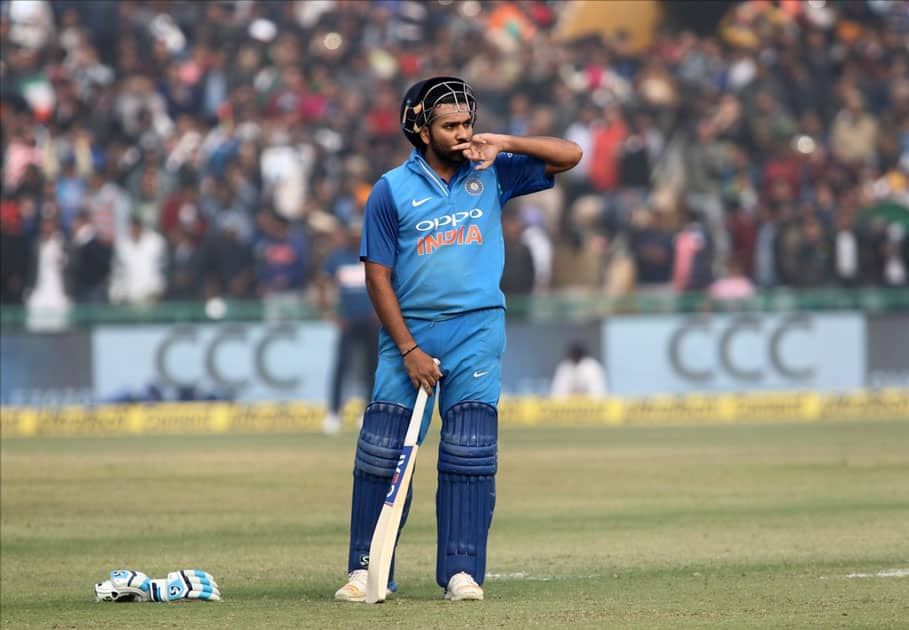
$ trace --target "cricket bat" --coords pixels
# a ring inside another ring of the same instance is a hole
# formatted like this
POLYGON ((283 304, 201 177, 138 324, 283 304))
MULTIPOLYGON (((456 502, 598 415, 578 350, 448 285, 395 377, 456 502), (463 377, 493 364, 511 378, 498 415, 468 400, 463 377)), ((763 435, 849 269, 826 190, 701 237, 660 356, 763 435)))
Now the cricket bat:
POLYGON ((370 544, 366 597, 366 603, 377 603, 385 601, 390 570, 400 523, 415 464, 418 448, 417 441, 428 396, 424 388, 420 387, 396 468, 370 544))

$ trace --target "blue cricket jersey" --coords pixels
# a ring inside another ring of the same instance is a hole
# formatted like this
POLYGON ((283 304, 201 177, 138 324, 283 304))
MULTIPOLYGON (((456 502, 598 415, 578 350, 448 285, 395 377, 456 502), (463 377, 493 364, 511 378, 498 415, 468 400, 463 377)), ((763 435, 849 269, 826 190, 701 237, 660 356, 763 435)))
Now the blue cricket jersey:
POLYGON ((350 320, 364 320, 370 318, 374 311, 366 289, 364 266, 353 248, 343 248, 332 251, 325 263, 323 269, 326 274, 332 277, 339 291, 339 299, 338 310, 342 318, 350 320))
POLYGON ((407 162, 383 175, 375 185, 366 203, 360 253, 361 260, 377 263, 392 269, 392 285, 405 318, 435 319, 486 308, 505 308, 505 298, 499 287, 504 265, 504 246, 501 224, 501 209, 509 199, 553 187, 554 178, 545 176, 545 163, 537 158, 511 153, 500 153, 491 167, 482 171, 475 170, 471 162, 465 162, 448 183, 437 175, 418 151, 413 150, 407 162))

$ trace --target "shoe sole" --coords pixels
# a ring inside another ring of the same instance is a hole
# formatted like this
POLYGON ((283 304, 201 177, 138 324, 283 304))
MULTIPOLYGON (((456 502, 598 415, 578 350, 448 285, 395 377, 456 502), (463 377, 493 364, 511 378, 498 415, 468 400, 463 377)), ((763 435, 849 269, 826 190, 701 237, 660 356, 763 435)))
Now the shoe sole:
POLYGON ((444 599, 450 601, 482 601, 484 598, 484 594, 481 592, 477 593, 466 593, 459 596, 454 596, 448 593, 445 594, 444 599))
POLYGON ((366 598, 365 593, 361 596, 349 596, 345 594, 337 594, 336 592, 334 599, 337 601, 349 602, 354 603, 360 603, 365 602, 366 598))
MULTIPOLYGON (((345 594, 341 593, 336 593, 334 599, 337 601, 349 602, 354 603, 364 603, 366 600, 366 596, 364 592, 362 595, 353 596, 349 596, 345 594)), ((386 599, 393 594, 389 589, 386 594, 386 599)))

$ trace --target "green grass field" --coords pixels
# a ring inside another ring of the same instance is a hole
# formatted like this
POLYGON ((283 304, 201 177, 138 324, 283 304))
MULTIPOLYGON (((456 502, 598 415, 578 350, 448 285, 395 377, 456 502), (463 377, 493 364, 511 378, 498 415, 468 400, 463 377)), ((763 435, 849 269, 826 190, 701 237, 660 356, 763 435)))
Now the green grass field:
POLYGON ((3 628, 309 628, 742 627, 906 628, 909 623, 909 577, 883 577, 879 572, 909 573, 909 422, 668 428, 655 427, 508 429, 502 431, 497 509, 490 540, 486 602, 445 603, 434 581, 435 527, 433 508, 436 440, 430 436, 417 461, 415 506, 399 547, 399 594, 380 606, 335 603, 331 597, 344 578, 351 470, 355 436, 290 435, 3 439, 2 444, 2 544, 0 611, 3 628), (142 604, 94 604, 92 586, 114 568, 133 568, 157 578, 179 568, 205 568, 217 578, 225 599, 222 603, 142 604))

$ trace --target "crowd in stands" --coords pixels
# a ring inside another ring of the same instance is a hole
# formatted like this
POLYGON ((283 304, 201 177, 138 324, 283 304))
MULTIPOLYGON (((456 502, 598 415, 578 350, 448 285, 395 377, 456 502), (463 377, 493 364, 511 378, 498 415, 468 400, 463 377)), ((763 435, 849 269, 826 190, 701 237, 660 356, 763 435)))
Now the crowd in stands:
POLYGON ((400 98, 408 85, 425 76, 455 74, 471 82, 480 100, 478 130, 565 136, 584 148, 583 162, 549 191, 512 201, 504 213, 507 263, 502 288, 509 294, 590 290, 621 296, 634 291, 707 291, 719 298, 749 296, 757 287, 906 286, 909 256, 909 2, 734 2, 712 33, 699 34, 666 21, 642 48, 622 28, 604 36, 558 37, 557 26, 571 4, 533 0, 505 2, 299 0, 282 2, 162 0, 4 2, 2 6, 2 282, 1 302, 49 308, 92 302, 139 304, 165 300, 245 299, 309 295, 342 231, 357 223, 374 180, 406 158, 409 148, 399 129, 400 98))

